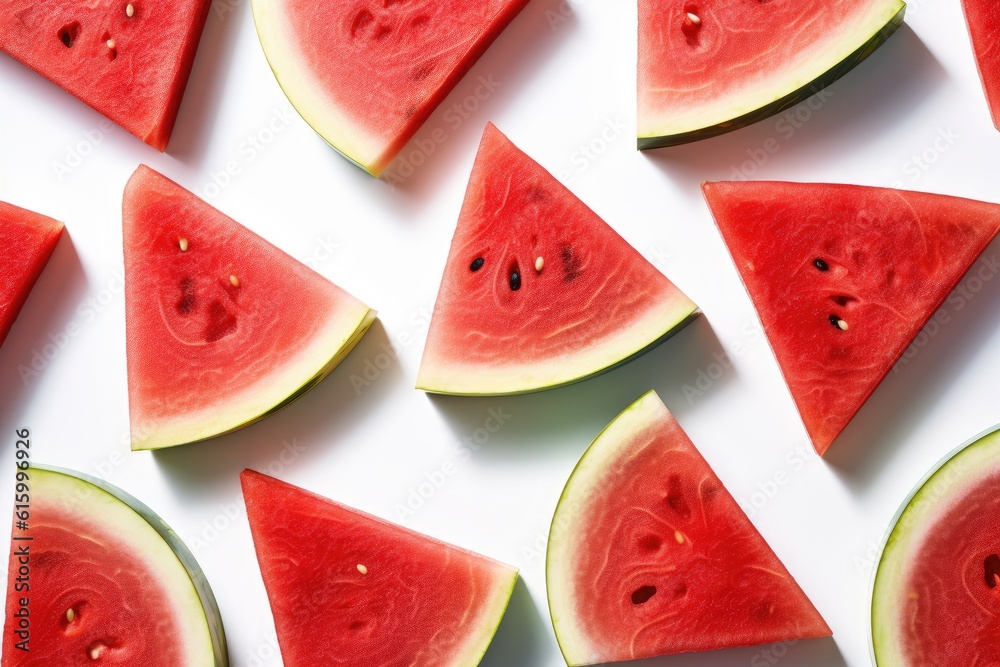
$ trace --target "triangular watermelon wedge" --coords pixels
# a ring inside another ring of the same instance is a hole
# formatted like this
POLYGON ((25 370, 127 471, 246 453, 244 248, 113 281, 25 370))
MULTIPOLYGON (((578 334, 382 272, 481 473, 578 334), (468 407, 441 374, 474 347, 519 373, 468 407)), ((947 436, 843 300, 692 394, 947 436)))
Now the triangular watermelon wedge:
POLYGON ((554 514, 548 542, 546 572, 549 607, 559 646, 571 667, 691 652, 830 636, 832 631, 656 394, 651 390, 613 420, 587 449, 568 480, 554 514))
POLYGON ((210 0, 123 0, 112 2, 84 0, 62 0, 58 2, 38 2, 34 0, 8 0, 0 13, 0 50, 18 60, 109 118, 143 141, 161 151, 165 150, 175 121, 210 5, 210 0))
MULTIPOLYGON (((442 1, 438 0, 384 0, 380 2, 313 2, 306 0, 251 0, 254 19, 261 45, 278 83, 306 122, 342 155, 376 177, 381 173, 491 44, 527 4, 527 0, 442 1)), ((490 97, 502 83, 485 74, 472 89, 476 105, 490 97)), ((443 116, 447 123, 468 113, 458 105, 443 116)), ((428 150, 417 147, 412 163, 429 157, 428 150)), ((433 146, 440 142, 437 131, 426 140, 433 146)))
POLYGON ((132 449, 155 449, 198 441, 227 433, 269 416, 315 386, 349 353, 374 321, 375 312, 343 290, 172 181, 145 166, 140 166, 126 185, 123 204, 127 351, 132 449))
POLYGON ((403 665, 410 667, 472 667, 479 664, 502 619, 517 578, 517 570, 480 555, 446 544, 248 469, 240 476, 255 548, 276 626, 284 667, 403 665))
POLYGON ((995 126, 1000 130, 1000 4, 994 0, 963 0, 963 6, 977 61, 979 71, 992 113, 995 126))
POLYGON ((765 182, 708 182, 702 187, 715 219, 754 304, 778 362, 816 450, 822 455, 846 426, 1000 229, 1000 205, 932 194, 848 185, 765 182))
POLYGON ((0 345, 2 345, 30 292, 50 257, 63 231, 62 223, 47 217, 0 201, 0 345))
POLYGON ((491 124, 486 125, 456 229, 429 330, 416 387, 434 393, 477 395, 524 393, 571 383, 610 369, 646 351, 680 330, 700 313, 697 306, 586 205, 491 124))

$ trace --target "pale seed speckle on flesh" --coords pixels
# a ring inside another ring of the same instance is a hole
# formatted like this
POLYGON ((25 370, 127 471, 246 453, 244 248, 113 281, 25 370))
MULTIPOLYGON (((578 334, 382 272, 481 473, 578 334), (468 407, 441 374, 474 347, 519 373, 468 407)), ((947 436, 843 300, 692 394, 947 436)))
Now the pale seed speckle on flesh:
POLYGON ((688 12, 687 17, 690 22, 695 25, 700 25, 701 21, 700 17, 696 14, 688 12))
POLYGON ((536 259, 534 267, 535 266, 536 272, 542 272, 544 265, 544 258, 540 256, 536 259))
POLYGON ((130 18, 134 16, 135 9, 133 4, 129 3, 126 8, 126 15, 130 18))
POLYGON ((235 275, 230 275, 229 279, 231 284, 235 287, 239 287, 240 286, 240 282, 239 278, 235 275))
POLYGON ((678 544, 682 544, 685 542, 685 538, 682 532, 680 531, 675 531, 675 533, 674 537, 678 544))
POLYGON ((367 575, 368 571, 367 567, 366 566, 362 564, 358 564, 357 566, 357 570, 363 575, 367 575))
POLYGON ((106 44, 108 49, 114 50, 116 47, 115 41, 113 39, 109 39, 106 44))
POLYGON ((849 326, 847 322, 843 320, 838 320, 837 325, 840 329, 845 331, 849 329, 849 326))
POLYGON ((180 249, 182 252, 186 252, 189 246, 188 241, 186 238, 180 238, 179 241, 179 245, 180 249))
POLYGON ((73 609, 74 608, 69 608, 66 612, 66 616, 67 622, 72 623, 75 618, 75 613, 73 609))

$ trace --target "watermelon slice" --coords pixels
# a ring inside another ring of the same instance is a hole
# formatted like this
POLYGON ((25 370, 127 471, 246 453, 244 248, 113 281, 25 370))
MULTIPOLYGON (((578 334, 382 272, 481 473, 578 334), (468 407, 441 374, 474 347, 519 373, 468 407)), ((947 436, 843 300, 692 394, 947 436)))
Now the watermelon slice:
POLYGON ((758 182, 705 183, 704 192, 717 223, 761 319, 765 331, 816 450, 822 455, 855 415, 923 327, 1000 229, 1000 206, 940 195, 847 185, 758 182))
POLYGON ((155 449, 199 441, 233 431, 270 415, 313 388, 350 352, 374 320, 374 311, 332 283, 157 172, 141 165, 127 183, 123 201, 127 348, 132 449, 155 449))
POLYGON ((994 0, 963 0, 964 10, 973 44, 980 74, 993 116, 994 123, 1000 130, 1000 5, 994 0))
POLYGON ((36 281, 49 259, 63 231, 62 223, 47 217, 0 201, 0 252, 2 256, 0 263, 0 345, 2 345, 36 281))
POLYGON ((154 2, 147 0, 38 2, 34 0, 5 0, 0 16, 0 49, 80 99, 146 143, 161 151, 165 150, 174 124, 210 5, 210 0, 173 0, 169 2, 154 2))
POLYGON ((358 511, 254 471, 246 470, 240 475, 253 539, 276 625, 284 667, 399 665, 409 667, 472 667, 479 664, 501 621, 516 582, 517 570, 492 560, 438 541, 358 511))
POLYGON ((699 308, 600 218, 549 173, 510 142, 496 127, 489 123, 482 138, 437 299, 416 387, 431 392, 454 394, 511 394, 545 389, 578 381, 620 365, 670 337, 700 314, 699 308))
POLYGON ((549 606, 557 639, 570 667, 688 652, 830 636, 828 626, 658 397, 651 390, 610 423, 586 451, 568 481, 556 509, 549 538, 546 567, 549 606))
POLYGON ((995 427, 954 452, 921 483, 904 503, 893 524, 880 558, 873 587, 872 610, 872 648, 878 667, 970 666, 985 667, 996 665, 1000 656, 1000 493, 1000 427, 995 427))
POLYGON ((225 636, 217 604, 208 583, 190 551, 162 519, 136 499, 107 482, 76 472, 34 464, 18 471, 18 494, 9 565, 2 667, 49 667, 77 665, 164 667, 227 667, 228 661, 225 636))
POLYGON ((638 148, 645 149, 681 144, 714 136, 750 125, 799 103, 846 74, 880 47, 902 23, 906 5, 900 0, 704 0, 681 2, 674 0, 639 0, 638 101, 638 148))
MULTIPOLYGON (((252 0, 254 19, 263 49, 280 86, 303 118, 335 149, 371 174, 377 177, 502 31, 526 5, 528 0, 396 0, 345 2, 312 2, 308 0, 252 0)), ((481 97, 491 95, 497 84, 484 76, 476 93, 481 97)))

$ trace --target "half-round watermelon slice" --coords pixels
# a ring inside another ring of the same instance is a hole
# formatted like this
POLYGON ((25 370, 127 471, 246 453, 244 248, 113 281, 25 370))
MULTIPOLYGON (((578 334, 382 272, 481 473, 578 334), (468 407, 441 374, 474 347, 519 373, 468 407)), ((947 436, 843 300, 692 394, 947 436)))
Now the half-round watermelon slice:
POLYGON ((994 0, 963 0, 963 6, 977 61, 979 71, 996 127, 1000 130, 1000 5, 994 0))
POLYGON ((638 99, 638 148, 645 149, 676 145, 715 136, 752 124, 798 103, 840 78, 874 52, 902 24, 905 8, 903 0, 694 0, 639 0, 638 99))
POLYGON ((0 345, 2 345, 36 281, 47 263, 63 231, 62 223, 42 215, 0 201, 0 345))
POLYGON ((83 101, 146 143, 161 151, 165 150, 175 122, 210 6, 210 0, 173 0, 166 2, 151 0, 61 0, 57 2, 38 2, 34 0, 6 0, 0 12, 0 49, 83 101))
POLYGON ((190 551, 177 536, 152 510, 114 485, 80 473, 36 464, 18 472, 18 495, 11 546, 2 667, 52 667, 66 665, 106 665, 110 667, 225 667, 229 664, 222 621, 212 590, 190 551))
POLYGON ((830 636, 828 626, 655 393, 650 391, 617 417, 591 444, 571 475, 556 508, 549 537, 546 566, 549 608, 557 638, 565 659, 571 667, 681 653, 830 636))
POLYGON ((474 395, 511 394, 546 389, 575 382, 618 366, 669 338, 700 314, 698 307, 576 196, 515 145, 491 123, 485 130, 465 197, 432 318, 416 387, 434 393, 474 395))
POLYGON ((227 433, 269 416, 315 386, 349 353, 374 321, 375 312, 343 290, 172 181, 145 166, 139 167, 126 186, 123 205, 129 406, 133 449, 156 449, 198 441, 227 433))
POLYGON ((1000 427, 995 427, 953 452, 929 474, 904 502, 889 531, 874 578, 871 614, 872 646, 875 662, 880 667, 993 666, 1000 660, 1000 427))
POLYGON ((347 667, 397 666, 402 667, 474 667, 480 663, 504 615, 517 578, 517 570, 480 555, 446 544, 248 469, 240 475, 256 552, 274 617, 284 667, 316 667, 323 664, 347 667))
MULTIPOLYGON (((252 0, 253 13, 261 45, 280 86, 307 123, 344 156, 377 177, 445 97, 525 5, 528 0, 346 0, 338 2, 315 2, 307 0, 252 0)), ((490 95, 495 84, 484 78, 479 94, 490 95)))

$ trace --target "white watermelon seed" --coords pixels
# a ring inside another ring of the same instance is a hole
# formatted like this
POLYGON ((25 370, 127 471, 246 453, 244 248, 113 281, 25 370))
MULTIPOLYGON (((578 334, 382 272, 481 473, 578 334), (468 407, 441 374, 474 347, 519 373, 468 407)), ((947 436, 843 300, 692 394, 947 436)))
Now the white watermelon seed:
POLYGON ((116 47, 115 41, 113 39, 109 39, 106 43, 108 49, 114 50, 116 47))
POLYGON ((179 245, 180 249, 182 252, 186 252, 188 248, 188 240, 185 238, 180 238, 179 241, 179 245))
POLYGON ((126 15, 130 18, 134 16, 134 7, 131 3, 127 5, 126 10, 126 15))
POLYGON ((230 275, 229 279, 231 284, 235 287, 239 287, 240 285, 240 281, 236 275, 230 275))
POLYGON ((97 641, 90 645, 88 653, 90 659, 96 661, 102 656, 104 652, 108 647, 103 641, 97 641))
POLYGON ((357 570, 363 575, 367 575, 368 571, 367 567, 366 566, 362 564, 358 564, 357 566, 357 570))
POLYGON ((687 16, 688 20, 694 25, 698 25, 702 22, 698 15, 688 11, 687 16))
POLYGON ((544 258, 540 256, 536 259, 535 264, 535 266, 536 272, 540 272, 543 270, 544 264, 544 258))
POLYGON ((72 607, 66 610, 66 618, 68 623, 72 623, 74 621, 75 617, 75 613, 72 607))
POLYGON ((847 322, 841 319, 842 320, 838 320, 837 325, 840 329, 845 331, 849 329, 849 326, 847 322))
POLYGON ((678 544, 683 544, 685 540, 683 533, 681 531, 677 530, 675 533, 674 537, 678 544))

